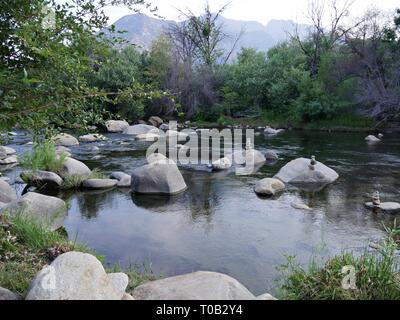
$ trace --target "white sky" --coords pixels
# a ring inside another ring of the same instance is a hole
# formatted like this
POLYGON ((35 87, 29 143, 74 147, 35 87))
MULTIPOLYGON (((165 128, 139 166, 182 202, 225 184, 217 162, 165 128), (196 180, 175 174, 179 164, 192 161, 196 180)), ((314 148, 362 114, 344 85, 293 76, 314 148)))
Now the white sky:
MULTIPOLYGON (((239 20, 253 20, 265 24, 272 19, 279 19, 292 20, 300 23, 307 22, 305 15, 307 11, 309 0, 232 0, 232 3, 223 15, 228 18, 239 20)), ((184 9, 189 8, 196 13, 201 13, 206 0, 148 0, 159 8, 158 13, 165 18, 175 20, 180 18, 176 8, 184 9)), ((396 8, 400 8, 400 0, 356 0, 351 9, 352 16, 361 16, 369 7, 374 6, 386 10, 392 10, 396 8)), ((133 13, 123 7, 112 7, 106 10, 110 18, 111 24, 123 16, 133 13)), ((209 0, 211 8, 215 11, 230 0, 209 0)), ((143 9, 142 13, 147 13, 143 9)))

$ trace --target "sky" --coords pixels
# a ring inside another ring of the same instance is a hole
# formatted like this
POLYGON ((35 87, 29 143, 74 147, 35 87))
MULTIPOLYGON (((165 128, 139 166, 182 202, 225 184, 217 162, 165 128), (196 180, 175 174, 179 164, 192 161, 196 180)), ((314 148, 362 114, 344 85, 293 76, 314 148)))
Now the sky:
MULTIPOLYGON (((267 24, 271 19, 277 19, 292 20, 299 23, 307 23, 306 15, 308 8, 309 0, 231 0, 231 4, 223 15, 227 18, 239 20, 246 20, 257 21, 263 24, 267 24)), ((205 0, 148 0, 159 8, 158 13, 167 19, 178 20, 180 15, 177 8, 183 9, 188 8, 196 14, 200 13, 205 4, 205 0)), ((372 6, 385 10, 392 10, 400 6, 400 0, 355 0, 351 10, 352 16, 361 16, 366 10, 372 6)), ((133 13, 123 7, 110 7, 106 11, 112 23, 125 15, 133 13)), ((211 8, 215 11, 228 2, 230 0, 209 0, 211 8)), ((145 9, 141 12, 147 13, 145 9)), ((325 1, 329 4, 329 0, 325 1)))

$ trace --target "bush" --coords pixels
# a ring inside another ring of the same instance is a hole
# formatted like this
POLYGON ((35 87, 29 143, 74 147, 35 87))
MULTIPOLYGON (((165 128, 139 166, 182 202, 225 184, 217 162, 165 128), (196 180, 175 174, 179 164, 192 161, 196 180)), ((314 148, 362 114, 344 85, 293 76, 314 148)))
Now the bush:
POLYGON ((19 162, 21 166, 30 170, 35 171, 41 170, 45 171, 58 172, 62 167, 67 156, 65 153, 57 154, 56 149, 54 144, 51 140, 47 140, 42 143, 34 145, 32 152, 28 152, 23 155, 19 158, 19 162))

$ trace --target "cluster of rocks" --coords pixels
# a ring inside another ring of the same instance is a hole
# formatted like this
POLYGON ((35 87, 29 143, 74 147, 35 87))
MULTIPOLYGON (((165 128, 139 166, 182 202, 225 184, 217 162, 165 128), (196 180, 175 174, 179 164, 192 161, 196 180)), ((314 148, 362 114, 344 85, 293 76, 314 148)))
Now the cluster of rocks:
POLYGON ((11 165, 19 163, 16 155, 16 150, 13 149, 9 147, 4 146, 0 146, 0 165, 11 165))
MULTIPOLYGON (((226 275, 212 272, 198 272, 145 283, 128 293, 129 277, 123 273, 107 273, 100 261, 92 255, 78 252, 68 252, 55 259, 50 265, 43 268, 32 281, 25 299, 30 300, 277 300, 269 294, 256 297, 249 290, 236 280, 226 275)), ((0 300, 18 300, 20 297, 6 289, 0 288, 0 300)))
POLYGON ((372 197, 372 201, 370 202, 365 203, 365 206, 369 209, 376 211, 381 211, 385 213, 396 213, 400 212, 400 203, 394 202, 381 202, 380 195, 379 191, 376 191, 373 195, 372 197))

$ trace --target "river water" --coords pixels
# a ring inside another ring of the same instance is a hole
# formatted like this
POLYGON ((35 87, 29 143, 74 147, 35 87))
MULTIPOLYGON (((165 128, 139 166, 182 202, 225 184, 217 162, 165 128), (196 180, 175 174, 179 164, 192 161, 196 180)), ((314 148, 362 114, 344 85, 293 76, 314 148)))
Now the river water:
MULTIPOLYGON (((222 272, 239 280, 255 294, 274 292, 280 275, 277 268, 287 261, 285 256, 296 256, 299 263, 306 265, 313 255, 324 258, 345 250, 362 252, 371 240, 376 240, 384 235, 383 224, 390 225, 397 216, 392 215, 376 214, 364 208, 363 203, 370 200, 370 195, 376 190, 380 190, 383 201, 400 201, 400 141, 398 136, 387 135, 381 144, 369 145, 364 141, 365 134, 326 133, 289 131, 273 137, 257 136, 254 145, 259 151, 275 150, 281 159, 273 165, 266 165, 252 176, 236 176, 234 172, 213 173, 205 166, 185 166, 180 168, 188 187, 185 193, 172 197, 133 195, 127 190, 115 190, 103 192, 80 192, 57 195, 68 201, 70 207, 65 227, 70 238, 86 244, 104 257, 108 265, 119 264, 123 267, 136 266, 150 268, 156 274, 171 276, 200 270, 222 272), (261 179, 274 176, 287 162, 299 157, 308 157, 312 155, 338 172, 341 178, 335 183, 318 192, 307 192, 291 187, 278 199, 261 199, 254 193, 253 186, 261 179), (303 211, 292 208, 292 202, 301 202, 311 207, 313 211, 303 211)), ((127 136, 110 134, 106 142, 82 145, 73 149, 74 158, 85 162, 91 168, 99 168, 106 173, 117 171, 131 173, 133 169, 146 163, 145 150, 149 144, 137 142, 127 136), (93 151, 92 146, 99 146, 100 152, 93 151), (96 155, 102 155, 96 160, 91 159, 96 155)), ((19 167, 4 172, 12 181, 20 193, 24 186, 18 183, 19 167)), ((27 149, 25 138, 17 137, 13 145, 20 153, 27 149)))

